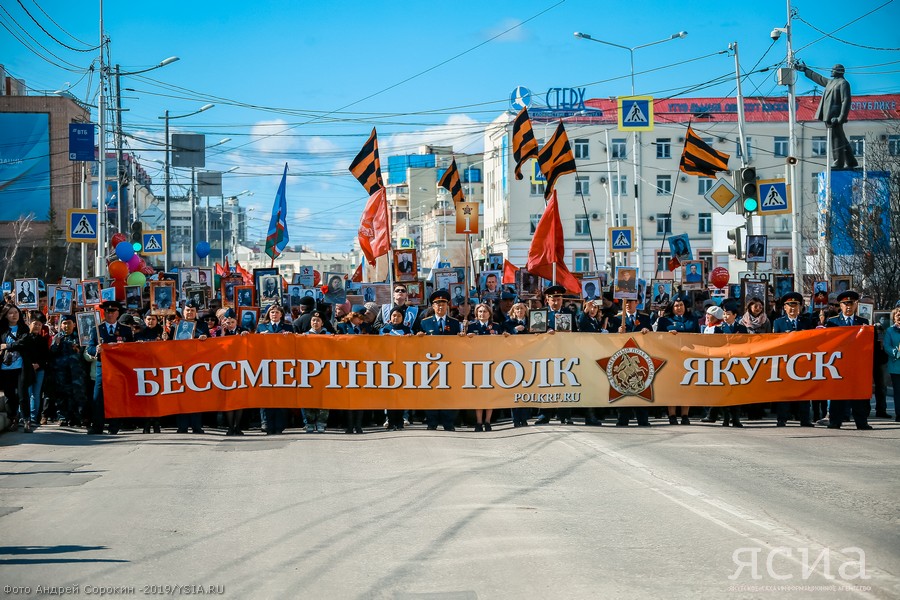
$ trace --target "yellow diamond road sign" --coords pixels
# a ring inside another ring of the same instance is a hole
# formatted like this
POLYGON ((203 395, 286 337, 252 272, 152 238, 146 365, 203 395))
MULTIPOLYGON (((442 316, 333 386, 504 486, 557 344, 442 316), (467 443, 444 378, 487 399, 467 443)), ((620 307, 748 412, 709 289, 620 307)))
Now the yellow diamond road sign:
POLYGON ((739 198, 739 194, 731 184, 726 179, 718 179, 704 195, 708 202, 722 214, 725 214, 734 204, 739 198))

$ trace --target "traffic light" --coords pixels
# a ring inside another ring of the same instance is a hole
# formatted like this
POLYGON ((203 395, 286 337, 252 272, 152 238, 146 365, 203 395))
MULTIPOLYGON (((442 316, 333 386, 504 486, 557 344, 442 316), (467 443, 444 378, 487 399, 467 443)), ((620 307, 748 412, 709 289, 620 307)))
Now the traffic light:
POLYGON ((741 226, 727 231, 727 236, 730 241, 733 242, 728 245, 728 253, 739 260, 744 260, 745 257, 743 245, 745 227, 741 226))
POLYGON ((751 215, 757 213, 759 209, 759 203, 757 183, 757 175, 755 167, 746 167, 741 169, 739 185, 743 210, 745 214, 751 215))
POLYGON ((143 225, 141 221, 134 221, 131 226, 131 236, 130 241, 135 252, 140 252, 143 248, 142 244, 143 242, 143 225))

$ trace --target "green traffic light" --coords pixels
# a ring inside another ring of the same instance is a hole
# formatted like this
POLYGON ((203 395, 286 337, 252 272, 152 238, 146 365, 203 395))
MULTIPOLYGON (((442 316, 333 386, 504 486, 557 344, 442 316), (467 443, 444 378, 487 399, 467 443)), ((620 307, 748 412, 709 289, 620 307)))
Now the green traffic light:
POLYGON ((757 199, 752 197, 749 197, 744 200, 744 210, 747 212, 756 212, 759 205, 757 199))
POLYGON ((135 242, 131 244, 135 252, 140 252, 142 249, 142 244, 139 242, 135 242))

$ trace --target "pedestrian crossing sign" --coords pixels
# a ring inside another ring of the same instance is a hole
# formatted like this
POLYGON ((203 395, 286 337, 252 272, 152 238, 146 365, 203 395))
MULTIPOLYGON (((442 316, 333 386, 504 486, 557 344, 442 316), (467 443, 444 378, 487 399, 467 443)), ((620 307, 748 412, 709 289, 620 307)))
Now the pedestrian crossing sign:
POLYGON ((784 179, 773 179, 771 180, 762 180, 758 181, 758 186, 760 207, 759 210, 761 215, 787 214, 792 212, 792 209, 789 197, 789 189, 784 179))
POLYGON ((66 240, 71 243, 97 243, 98 219, 98 212, 94 209, 77 209, 73 208, 67 210, 67 217, 66 240))
POLYGON ((654 120, 653 109, 653 98, 649 96, 634 96, 630 97, 621 97, 617 98, 618 118, 618 129, 621 131, 649 131, 653 129, 654 120))
POLYGON ((160 255, 165 254, 165 249, 164 232, 161 230, 152 230, 150 231, 143 231, 142 236, 143 249, 140 254, 147 255, 160 255))
POLYGON ((608 237, 610 244, 610 251, 617 252, 625 252, 634 250, 634 227, 610 227, 608 231, 608 237))

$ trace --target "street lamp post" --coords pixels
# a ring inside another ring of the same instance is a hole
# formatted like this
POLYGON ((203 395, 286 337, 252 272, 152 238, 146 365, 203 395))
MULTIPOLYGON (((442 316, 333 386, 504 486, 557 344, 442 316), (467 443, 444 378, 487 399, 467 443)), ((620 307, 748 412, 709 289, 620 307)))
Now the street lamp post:
POLYGON ((169 271, 171 255, 170 243, 171 239, 171 213, 170 190, 170 150, 169 121, 172 119, 177 119, 189 117, 205 111, 215 106, 214 104, 206 104, 196 111, 182 115, 170 116, 169 112, 167 109, 164 116, 157 118, 165 120, 165 157, 164 170, 165 190, 164 194, 165 220, 165 230, 164 234, 165 246, 164 270, 169 271))
MULTIPOLYGON (((639 193, 642 174, 642 162, 639 150, 641 146, 641 132, 637 131, 633 137, 635 209, 635 253, 637 257, 638 267, 642 267, 641 242, 642 219, 641 200, 639 193)), ((587 33, 579 32, 574 32, 574 37, 622 49, 628 51, 630 56, 630 68, 631 96, 635 95, 635 81, 634 52, 639 49, 686 37, 687 31, 679 31, 666 38, 632 47, 621 45, 596 38, 587 33)))
MULTIPOLYGON (((225 197, 223 194, 222 198, 220 228, 220 239, 221 257, 224 264, 225 261, 225 203, 224 201, 225 197)), ((237 194, 230 196, 231 199, 236 201, 238 197, 245 195, 253 195, 253 192, 249 190, 243 190, 237 194)))

